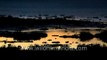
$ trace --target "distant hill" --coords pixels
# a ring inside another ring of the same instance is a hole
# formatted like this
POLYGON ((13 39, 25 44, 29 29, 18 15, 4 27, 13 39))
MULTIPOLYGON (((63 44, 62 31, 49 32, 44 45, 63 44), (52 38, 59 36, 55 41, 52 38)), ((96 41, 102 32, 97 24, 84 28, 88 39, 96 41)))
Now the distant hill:
POLYGON ((26 29, 31 28, 46 27, 50 27, 48 26, 53 27, 62 27, 63 29, 63 26, 70 27, 95 27, 102 28, 107 27, 107 24, 105 24, 101 22, 97 22, 86 20, 67 20, 66 18, 62 18, 48 19, 40 19, 42 18, 37 19, 27 18, 27 19, 15 17, 10 16, 4 17, 1 16, 0 19, 0 29, 26 29))

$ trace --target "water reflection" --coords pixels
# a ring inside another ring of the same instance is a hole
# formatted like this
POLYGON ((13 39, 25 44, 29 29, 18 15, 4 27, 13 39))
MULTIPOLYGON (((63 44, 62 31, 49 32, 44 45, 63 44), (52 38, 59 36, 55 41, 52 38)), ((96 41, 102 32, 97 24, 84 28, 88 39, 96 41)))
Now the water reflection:
MULTIPOLYGON (((76 48, 80 45, 84 45, 82 44, 87 45, 94 44, 98 44, 103 47, 103 46, 107 46, 107 43, 106 42, 101 40, 101 37, 100 39, 98 38, 99 34, 98 36, 99 33, 103 34, 101 31, 93 29, 94 30, 79 29, 47 29, 49 30, 45 30, 45 33, 47 34, 42 33, 42 37, 41 39, 32 39, 35 38, 36 38, 40 35, 41 36, 38 32, 37 34, 38 30, 35 34, 34 32, 31 34, 30 35, 27 33, 27 35, 25 34, 21 35, 20 37, 20 34, 18 35, 20 39, 18 40, 18 39, 14 38, 13 34, 12 32, 11 36, 9 32, 8 36, 4 34, 3 35, 3 31, 1 34, 0 41, 0 47, 4 47, 2 46, 8 47, 9 44, 11 44, 11 46, 15 46, 17 47, 21 46, 22 48, 20 49, 27 49, 31 46, 39 45, 37 46, 52 45, 59 46, 64 45, 68 45, 70 49, 71 48, 76 48), (23 38, 26 38, 26 39, 26 41, 22 39, 22 40, 21 39, 23 35, 23 38), (31 39, 27 39, 29 37, 33 38, 31 39), (13 39, 12 37, 13 35, 13 39), (21 40, 20 42, 19 40, 20 40, 21 40)), ((28 30, 25 31, 28 32, 31 32, 31 29, 30 31, 28 30)), ((40 33, 42 31, 40 30, 39 30, 40 33)))

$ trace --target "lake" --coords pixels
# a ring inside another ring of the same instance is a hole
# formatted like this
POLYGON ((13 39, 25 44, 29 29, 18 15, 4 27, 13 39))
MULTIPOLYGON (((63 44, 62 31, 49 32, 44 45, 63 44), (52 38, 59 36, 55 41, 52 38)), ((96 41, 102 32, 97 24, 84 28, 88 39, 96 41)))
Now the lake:
MULTIPOLYGON (((105 28, 67 28, 61 29, 63 28, 58 29, 54 28, 49 28, 45 30, 43 29, 34 29, 22 30, 21 32, 27 33, 30 32, 28 33, 33 32, 42 32, 47 34, 48 35, 44 37, 40 37, 40 39, 33 39, 25 40, 21 39, 23 40, 18 40, 11 36, 11 37, 9 36, 8 38, 6 35, 6 38, 4 34, 4 36, 0 35, 0 47, 4 47, 2 46, 9 47, 11 46, 18 47, 20 46, 22 50, 27 50, 32 46, 39 45, 37 46, 52 45, 58 45, 54 47, 56 47, 60 49, 61 45, 68 45, 69 48, 73 48, 78 49, 76 48, 80 45, 94 45, 98 44, 101 46, 99 47, 107 46, 107 42, 104 41, 99 38, 94 36, 95 35, 100 33, 105 30, 107 29, 105 28), (89 33, 85 38, 85 35, 81 35, 82 33, 80 32, 87 32, 89 33), (80 37, 83 36, 82 38, 80 37), (92 39, 91 37, 92 35, 92 39), (85 40, 82 40, 83 39, 85 40)), ((34 35, 35 36, 31 38, 37 37, 39 36, 34 35)), ((14 33, 12 30, 11 33, 12 31, 14 35, 14 33)), ((25 38, 27 39, 26 35, 25 38)), ((31 36, 30 34, 29 36, 31 36)))

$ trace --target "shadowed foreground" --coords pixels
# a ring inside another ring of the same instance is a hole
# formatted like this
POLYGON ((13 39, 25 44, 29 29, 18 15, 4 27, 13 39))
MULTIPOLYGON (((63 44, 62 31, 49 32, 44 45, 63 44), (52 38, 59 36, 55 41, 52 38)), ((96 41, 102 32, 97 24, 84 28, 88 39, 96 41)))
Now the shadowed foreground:
POLYGON ((6 48, 4 47, 0 48, 0 55, 6 57, 7 56, 11 56, 24 57, 31 57, 44 56, 51 57, 49 56, 53 57, 57 57, 66 56, 64 57, 71 56, 79 57, 77 56, 81 57, 85 57, 98 56, 104 56, 102 55, 106 54, 107 48, 105 47, 101 47, 98 45, 90 45, 84 46, 86 45, 81 45, 77 47, 85 47, 89 48, 85 51, 63 51, 65 50, 59 51, 43 51, 29 50, 20 50, 20 47, 16 48, 17 47, 10 47, 6 48))

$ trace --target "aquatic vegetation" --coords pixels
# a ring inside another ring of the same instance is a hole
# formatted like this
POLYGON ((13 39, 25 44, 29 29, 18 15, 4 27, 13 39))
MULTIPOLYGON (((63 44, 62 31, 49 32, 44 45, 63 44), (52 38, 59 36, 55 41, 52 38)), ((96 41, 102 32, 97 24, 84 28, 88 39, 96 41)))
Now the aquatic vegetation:
POLYGON ((80 32, 80 33, 79 37, 81 41, 84 41, 89 40, 95 37, 90 33, 88 32, 80 32))
POLYGON ((4 37, 12 37, 17 40, 23 40, 21 41, 26 40, 35 40, 45 37, 47 37, 47 34, 43 32, 12 32, 4 31, 0 31, 0 35, 4 37))
POLYGON ((104 41, 105 42, 107 42, 107 30, 103 31, 102 32, 95 35, 95 37, 96 37, 104 41))

